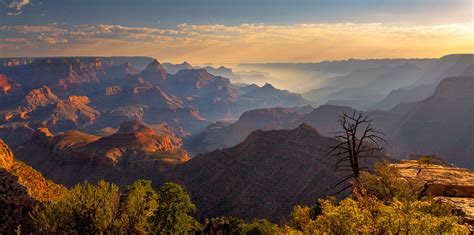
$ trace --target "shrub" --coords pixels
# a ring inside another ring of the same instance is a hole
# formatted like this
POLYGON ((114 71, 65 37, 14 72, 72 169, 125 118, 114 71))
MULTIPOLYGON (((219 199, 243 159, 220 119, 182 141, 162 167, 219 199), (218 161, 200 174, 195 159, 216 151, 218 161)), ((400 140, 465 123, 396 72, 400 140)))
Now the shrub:
POLYGON ((374 168, 374 173, 362 172, 358 180, 354 182, 354 187, 364 191, 368 194, 374 196, 383 201, 388 202, 395 199, 402 200, 416 200, 418 199, 423 188, 421 184, 412 179, 408 179, 402 178, 400 174, 396 168, 385 163, 377 163, 374 168))
POLYGON ((274 234, 276 233, 278 228, 276 225, 265 219, 255 219, 251 221, 251 223, 245 225, 242 231, 242 234, 251 235, 269 235, 274 234))
POLYGON ((117 225, 121 233, 132 234, 143 234, 152 232, 152 225, 151 221, 155 211, 158 206, 158 196, 156 191, 151 187, 151 181, 139 180, 127 188, 121 199, 120 213, 121 215, 117 225))
POLYGON ((158 206, 153 216, 154 232, 161 234, 180 234, 200 230, 200 224, 192 218, 189 214, 196 211, 196 206, 191 201, 189 196, 182 187, 174 183, 166 183, 158 189, 158 206))
POLYGON ((467 226, 459 224, 460 218, 454 215, 442 213, 440 214, 432 213, 433 203, 437 203, 431 200, 423 201, 400 201, 396 198, 387 204, 373 196, 356 193, 356 199, 349 198, 342 200, 338 206, 329 201, 323 201, 323 214, 317 217, 314 223, 314 227, 320 232, 331 234, 352 234, 356 233, 379 234, 467 234, 469 233, 467 226))
POLYGON ((314 217, 312 213, 313 208, 299 206, 295 207, 292 213, 290 226, 306 234, 408 234, 469 234, 467 226, 461 224, 460 218, 452 213, 447 206, 430 198, 420 198, 421 186, 412 180, 401 178, 397 169, 389 165, 376 165, 374 174, 364 172, 356 182, 352 196, 337 202, 331 199, 319 201, 320 214, 314 217))
POLYGON ((34 226, 39 233, 70 234, 82 233, 89 234, 93 234, 110 232, 114 230, 114 226, 119 210, 119 202, 120 196, 118 187, 101 180, 96 186, 87 183, 75 186, 63 199, 55 202, 47 203, 34 209, 31 215, 32 221, 34 226))
POLYGON ((180 234, 200 230, 200 225, 189 214, 196 209, 189 196, 178 184, 166 183, 156 192, 152 187, 150 181, 139 180, 127 188, 122 197, 117 186, 101 180, 97 185, 86 183, 75 186, 60 200, 47 203, 37 206, 30 215, 36 233, 53 234, 102 234, 106 233, 133 234, 148 234, 152 233, 167 234, 180 234))
POLYGON ((241 234, 243 229, 245 225, 245 223, 242 219, 238 218, 230 217, 218 217, 216 218, 206 219, 202 230, 204 234, 241 234))

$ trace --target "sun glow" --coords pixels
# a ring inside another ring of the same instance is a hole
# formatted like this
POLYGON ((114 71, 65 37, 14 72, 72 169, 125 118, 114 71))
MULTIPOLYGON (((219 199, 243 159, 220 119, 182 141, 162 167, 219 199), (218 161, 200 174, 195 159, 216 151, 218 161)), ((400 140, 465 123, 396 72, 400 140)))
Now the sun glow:
POLYGON ((0 32, 9 36, 0 38, 0 56, 59 56, 82 55, 140 55, 156 57, 161 60, 175 62, 189 61, 196 64, 203 63, 280 62, 296 62, 330 60, 350 58, 438 57, 448 54, 459 53, 474 53, 474 23, 421 26, 392 25, 376 23, 369 24, 353 23, 321 24, 298 24, 285 26, 261 24, 245 24, 230 26, 217 24, 209 25, 201 25, 181 24, 172 29, 141 27, 129 27, 118 25, 81 25, 68 28, 55 25, 32 26, 26 25, 0 27, 0 32))

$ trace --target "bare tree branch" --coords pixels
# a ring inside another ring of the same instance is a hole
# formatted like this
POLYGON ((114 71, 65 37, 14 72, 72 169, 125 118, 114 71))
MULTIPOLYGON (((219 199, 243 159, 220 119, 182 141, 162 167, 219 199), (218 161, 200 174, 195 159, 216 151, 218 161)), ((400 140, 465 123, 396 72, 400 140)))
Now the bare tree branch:
MULTIPOLYGON (((370 171, 370 168, 361 165, 361 159, 368 158, 379 158, 377 154, 384 150, 383 145, 388 145, 387 141, 384 138, 384 134, 373 127, 371 119, 359 112, 354 110, 349 114, 345 112, 341 114, 338 120, 342 130, 333 133, 333 137, 336 139, 337 143, 329 148, 325 158, 336 158, 334 167, 334 171, 351 171, 352 174, 344 178, 333 187, 334 188, 339 187, 350 179, 354 179, 357 180, 361 171, 370 171)), ((338 192, 344 191, 351 186, 350 184, 338 192)))

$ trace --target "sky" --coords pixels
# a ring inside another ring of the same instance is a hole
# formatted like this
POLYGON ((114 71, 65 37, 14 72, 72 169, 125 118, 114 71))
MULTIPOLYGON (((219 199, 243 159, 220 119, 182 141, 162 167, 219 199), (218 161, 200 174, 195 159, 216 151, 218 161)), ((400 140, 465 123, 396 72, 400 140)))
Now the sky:
POLYGON ((41 56, 150 56, 162 61, 178 63, 186 61, 196 64, 212 63, 217 64, 279 62, 310 62, 356 58, 434 58, 453 53, 474 53, 474 0, 468 0, 276 0, 137 0, 133 1, 113 0, 0 0, 0 57, 41 56))

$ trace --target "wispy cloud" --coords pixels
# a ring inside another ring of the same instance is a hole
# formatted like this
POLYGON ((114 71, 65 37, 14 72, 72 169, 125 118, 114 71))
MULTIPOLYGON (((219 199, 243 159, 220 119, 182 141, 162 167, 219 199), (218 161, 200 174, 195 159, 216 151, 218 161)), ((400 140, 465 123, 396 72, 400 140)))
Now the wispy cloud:
POLYGON ((6 6, 8 7, 8 8, 17 10, 18 11, 22 9, 23 7, 29 4, 30 4, 30 0, 14 0, 6 6))
POLYGON ((17 16, 22 14, 22 11, 18 11, 16 12, 7 12, 7 15, 10 16, 17 16))
POLYGON ((29 0, 13 0, 5 6, 12 11, 6 13, 9 16, 17 16, 22 14, 22 8, 30 4, 32 2, 29 0))
POLYGON ((143 55, 156 57, 162 60, 180 62, 185 60, 197 63, 211 62, 215 63, 312 61, 354 58, 417 57, 436 57, 452 53, 473 53, 474 23, 422 26, 415 26, 351 23, 339 23, 337 24, 304 24, 286 25, 246 24, 231 26, 218 24, 204 25, 181 24, 172 29, 145 27, 131 27, 120 25, 79 25, 72 27, 62 27, 54 24, 39 26, 21 25, 0 27, 0 40, 1 56, 104 55, 143 55))

